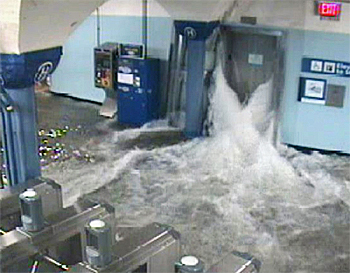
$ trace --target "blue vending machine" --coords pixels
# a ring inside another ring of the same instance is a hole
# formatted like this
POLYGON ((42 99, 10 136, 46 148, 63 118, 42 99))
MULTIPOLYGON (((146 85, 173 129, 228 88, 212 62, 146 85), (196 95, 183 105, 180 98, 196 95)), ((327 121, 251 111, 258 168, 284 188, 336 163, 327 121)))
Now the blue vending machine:
POLYGON ((118 60, 117 79, 118 83, 117 88, 118 122, 122 124, 134 126, 141 126, 146 123, 159 117, 159 101, 159 59, 149 58, 144 59, 125 57, 120 57, 118 60))

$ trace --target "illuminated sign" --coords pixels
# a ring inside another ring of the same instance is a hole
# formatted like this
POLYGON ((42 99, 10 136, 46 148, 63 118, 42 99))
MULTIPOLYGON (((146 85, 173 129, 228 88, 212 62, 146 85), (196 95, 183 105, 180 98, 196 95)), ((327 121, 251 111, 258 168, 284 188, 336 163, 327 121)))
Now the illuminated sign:
POLYGON ((318 5, 318 12, 320 16, 325 17, 339 17, 341 12, 341 3, 327 2, 319 2, 318 5))

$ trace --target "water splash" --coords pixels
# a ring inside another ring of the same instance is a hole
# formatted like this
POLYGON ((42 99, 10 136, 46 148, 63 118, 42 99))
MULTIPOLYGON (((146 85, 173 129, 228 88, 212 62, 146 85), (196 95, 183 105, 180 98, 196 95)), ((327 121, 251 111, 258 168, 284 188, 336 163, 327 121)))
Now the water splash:
POLYGON ((349 229, 350 217, 349 210, 350 198, 348 181, 334 175, 337 169, 333 164, 348 164, 348 158, 334 160, 329 157, 316 154, 308 156, 281 145, 276 149, 271 143, 270 129, 274 113, 269 112, 268 104, 273 79, 259 86, 248 105, 242 109, 235 94, 227 85, 221 70, 216 71, 216 91, 211 105, 213 122, 209 137, 196 139, 163 148, 122 150, 122 143, 133 140, 145 132, 167 130, 166 126, 128 130, 121 132, 113 132, 97 145, 92 148, 95 155, 103 157, 103 161, 88 165, 80 163, 76 168, 70 166, 58 176, 56 171, 47 172, 48 176, 62 183, 67 202, 73 202, 79 196, 95 191, 89 195, 115 204, 119 226, 142 225, 156 221, 174 226, 182 235, 182 244, 184 253, 198 255, 209 265, 221 258, 226 253, 234 249, 249 252, 262 260, 265 267, 265 272, 304 272, 321 271, 337 272, 332 266, 338 262, 349 260, 349 253, 344 245, 340 248, 341 241, 346 244, 346 237, 339 239, 333 233, 336 225, 349 229), (311 256, 313 241, 324 242, 317 255, 333 250, 332 261, 311 256))

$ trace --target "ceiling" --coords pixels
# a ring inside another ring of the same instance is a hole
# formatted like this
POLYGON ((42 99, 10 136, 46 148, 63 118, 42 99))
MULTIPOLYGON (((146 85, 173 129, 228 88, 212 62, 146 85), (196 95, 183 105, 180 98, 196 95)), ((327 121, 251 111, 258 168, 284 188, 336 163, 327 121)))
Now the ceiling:
POLYGON ((68 37, 95 9, 108 0, 0 0, 0 53, 7 53, 16 54, 59 46, 64 44, 68 37))
MULTIPOLYGON (((20 53, 53 47, 64 44, 68 37, 95 9, 109 0, 0 0, 0 53, 20 53)), ((155 3, 159 7, 157 12, 166 14, 176 20, 210 21, 226 19, 230 21, 239 22, 241 16, 259 17, 259 24, 266 25, 276 25, 282 27, 301 28, 328 31, 338 31, 347 33, 350 11, 349 4, 342 5, 342 22, 338 23, 336 29, 333 22, 327 22, 323 21, 321 26, 319 18, 312 13, 314 0, 148 0, 150 6, 155 3)), ((143 0, 112 0, 110 4, 117 11, 124 8, 127 14, 133 9, 139 10, 143 0)), ((337 0, 348 4, 350 0, 337 0)))
POLYGON ((234 3, 243 2, 249 2, 252 0, 156 0, 169 14, 172 18, 179 19, 186 19, 206 21, 216 20, 224 16, 226 10, 228 10, 234 3))

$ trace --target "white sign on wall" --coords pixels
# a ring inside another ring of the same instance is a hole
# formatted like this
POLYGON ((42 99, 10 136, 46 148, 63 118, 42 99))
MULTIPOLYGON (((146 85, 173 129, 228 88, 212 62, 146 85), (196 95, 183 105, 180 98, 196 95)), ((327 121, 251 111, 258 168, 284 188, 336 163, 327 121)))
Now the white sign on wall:
POLYGON ((305 86, 305 91, 304 95, 307 97, 314 98, 323 98, 324 94, 325 87, 325 83, 323 81, 307 80, 306 79, 305 86))
POLYGON ((321 61, 316 60, 312 60, 311 63, 311 65, 310 70, 314 72, 322 72, 323 62, 321 61))
POLYGON ((334 62, 325 62, 324 64, 324 68, 323 72, 325 73, 329 73, 334 74, 336 71, 336 63, 334 62))
POLYGON ((259 54, 249 54, 248 59, 248 63, 250 64, 262 66, 263 64, 263 55, 259 54))

